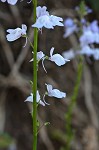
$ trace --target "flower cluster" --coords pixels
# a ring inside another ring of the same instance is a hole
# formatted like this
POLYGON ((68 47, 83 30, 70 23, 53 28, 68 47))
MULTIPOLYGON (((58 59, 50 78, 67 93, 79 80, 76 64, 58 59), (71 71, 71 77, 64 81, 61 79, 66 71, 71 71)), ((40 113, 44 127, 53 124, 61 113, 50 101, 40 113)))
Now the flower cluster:
POLYGON ((78 33, 81 28, 80 27, 81 25, 84 29, 84 24, 85 26, 87 22, 86 21, 85 16, 90 13, 92 13, 92 9, 88 8, 90 7, 85 6, 85 3, 82 1, 79 7, 78 6, 75 8, 76 14, 77 12, 79 17, 80 15, 80 23, 79 20, 68 17, 64 22, 65 32, 63 36, 65 38, 66 38, 75 32, 77 32, 78 33), (81 7, 83 7, 83 11, 82 8, 81 7))
MULTIPOLYGON (((47 10, 46 6, 40 7, 39 5, 36 9, 36 13, 37 17, 36 22, 31 26, 40 29, 42 29, 44 27, 50 29, 54 29, 55 26, 63 26, 63 22, 62 24, 63 19, 61 17, 53 16, 55 15, 50 15, 48 11, 47 10)), ((46 56, 42 51, 37 52, 37 62, 38 64, 41 60, 42 62, 42 64, 45 71, 47 72, 44 66, 44 61, 45 59, 50 60, 50 61, 55 63, 57 66, 61 66, 67 64, 65 63, 69 61, 69 59, 64 58, 64 57, 57 53, 55 54, 53 54, 54 50, 54 47, 52 47, 50 51, 50 56, 46 56)), ((64 98, 66 97, 66 93, 62 92, 57 89, 53 89, 52 85, 48 84, 46 84, 46 92, 44 94, 42 100, 39 91, 37 90, 36 96, 36 100, 37 104, 42 104, 40 105, 44 106, 49 103, 46 103, 45 98, 46 96, 58 98, 64 98)), ((28 38, 27 31, 27 26, 24 24, 22 24, 22 28, 10 29, 7 30, 8 34, 6 35, 7 41, 12 42, 22 37, 26 37, 26 43, 28 38)), ((29 97, 24 101, 26 102, 33 102, 33 93, 31 93, 29 97)), ((6 1, 10 4, 14 5, 16 4, 18 0, 8 0, 6 1)), ((32 58, 29 62, 34 61, 34 58, 32 58)), ((6 0, 2 0, 0 1, 5 2, 6 0)))
MULTIPOLYGON (((43 106, 47 105, 45 104, 49 105, 47 102, 46 104, 45 97, 47 95, 50 97, 61 98, 65 98, 66 97, 66 93, 62 92, 57 89, 53 89, 52 85, 48 84, 46 84, 47 90, 48 91, 44 94, 43 99, 42 101, 39 93, 39 91, 37 91, 37 100, 36 98, 37 103, 42 105, 43 106)), ((24 101, 27 102, 33 102, 33 95, 31 92, 31 95, 24 101)))
MULTIPOLYGON (((65 65, 69 60, 70 62, 70 60, 63 57, 59 54, 53 54, 54 50, 54 47, 52 47, 50 51, 50 56, 46 56, 42 51, 38 52, 37 53, 37 58, 38 64, 40 60, 42 60, 42 64, 45 71, 46 72, 47 72, 44 66, 44 63, 43 63, 45 59, 49 60, 53 62, 58 66, 60 66, 65 65)), ((32 59, 29 61, 31 62, 34 60, 32 59)))
MULTIPOLYGON (((39 92, 40 91, 37 91, 36 96, 37 97, 36 101, 37 103, 43 105, 41 106, 45 106, 45 104, 41 99, 39 92)), ((33 102, 33 93, 31 93, 29 97, 24 101, 26 102, 33 102)))
MULTIPOLYGON (((79 37, 79 42, 81 44, 77 46, 78 48, 77 52, 75 49, 75 51, 71 49, 67 51, 63 52, 63 54, 62 54, 64 58, 68 59, 72 59, 76 56, 80 55, 84 55, 89 56, 87 57, 94 56, 92 57, 96 60, 99 60, 99 48, 95 47, 95 44, 99 45, 99 28, 98 21, 96 20, 92 21, 91 23, 87 22, 87 21, 84 17, 82 18, 80 19, 82 20, 72 19, 73 18, 68 18, 64 21, 65 31, 64 35, 62 36, 65 38, 69 37, 69 36, 75 32, 77 35, 81 35, 79 37)), ((86 7, 85 8, 85 12, 83 14, 85 15, 93 12, 92 11, 90 8, 86 7)), ((79 13, 80 9, 78 6, 75 10, 79 13)))
MULTIPOLYGON (((37 11, 36 15, 37 13, 37 18, 36 23, 31 26, 33 27, 37 27, 35 28, 41 29, 43 27, 50 29, 52 29, 56 26, 63 26, 63 24, 64 23, 60 22, 64 20, 60 17, 54 16, 52 15, 50 16, 48 11, 45 10, 47 9, 46 6, 40 7, 39 5, 36 10, 37 11)), ((6 31, 10 34, 8 34, 7 39, 9 41, 14 41, 22 36, 26 35, 27 27, 26 25, 22 24, 22 29, 20 28, 13 29, 9 29, 6 31)))
POLYGON ((85 55, 89 57, 92 56, 95 60, 99 60, 99 48, 91 48, 91 47, 87 45, 83 47, 82 48, 82 49, 76 51, 70 50, 63 52, 64 59, 66 56, 66 58, 69 57, 67 58, 72 59, 79 55, 85 55))
POLYGON ((97 43, 95 44, 99 44, 99 30, 98 21, 94 20, 96 21, 93 21, 92 24, 91 22, 89 26, 85 26, 84 24, 83 29, 83 33, 80 38, 80 42, 82 47, 85 45, 97 43))

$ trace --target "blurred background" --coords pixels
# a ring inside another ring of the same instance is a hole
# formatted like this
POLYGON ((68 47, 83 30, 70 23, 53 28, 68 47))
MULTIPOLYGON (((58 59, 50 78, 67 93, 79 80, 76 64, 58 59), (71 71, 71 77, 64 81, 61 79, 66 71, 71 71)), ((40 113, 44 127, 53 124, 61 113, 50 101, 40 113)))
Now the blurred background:
MULTIPOLYGON (((32 57, 32 50, 28 42, 25 48, 23 48, 25 42, 25 38, 21 38, 16 41, 11 43, 6 40, 6 29, 12 28, 21 27, 22 22, 28 26, 28 35, 31 41, 33 41, 33 29, 30 27, 33 23, 33 7, 32 3, 28 4, 26 0, 20 2, 19 0, 17 5, 13 6, 0 2, 0 150, 32 150, 32 118, 30 113, 31 109, 31 105, 24 103, 25 100, 29 95, 31 91, 30 80, 32 80, 32 63, 28 63, 32 57)), ((66 147, 67 142, 66 135, 68 134, 66 130, 66 126, 67 122, 66 117, 71 100, 71 96, 73 92, 77 76, 77 72, 78 62, 75 58, 65 65, 61 67, 57 67, 55 64, 45 60, 45 66, 48 73, 46 74, 43 69, 40 63, 38 74, 38 87, 42 96, 45 91, 45 83, 49 83, 62 91, 66 92, 67 96, 64 100, 60 100, 53 98, 47 98, 47 102, 51 104, 45 107, 39 106, 38 117, 42 125, 45 121, 50 122, 50 126, 43 126, 40 130, 38 138, 38 150, 68 150, 66 147)), ((85 57, 86 66, 83 69, 82 77, 78 94, 75 105, 72 109, 72 117, 70 127, 72 130, 72 139, 70 136, 70 150, 99 150, 99 61, 95 61, 90 58, 90 64, 85 57)), ((78 42, 77 38, 75 34, 66 39, 63 38, 64 31, 64 27, 56 27, 52 30, 43 29, 43 34, 39 33, 39 40, 38 51, 42 50, 45 54, 49 55, 51 47, 55 47, 55 53, 61 53, 75 46, 78 42)), ((43 6, 47 6, 48 10, 53 15, 61 16, 65 20, 68 16, 73 18, 77 17, 74 8, 80 4, 80 0, 46 0, 38 0, 38 5, 43 6)), ((88 15, 88 20, 91 21, 96 19, 99 20, 99 1, 95 0, 86 0, 86 5, 93 9, 93 13, 88 15)))

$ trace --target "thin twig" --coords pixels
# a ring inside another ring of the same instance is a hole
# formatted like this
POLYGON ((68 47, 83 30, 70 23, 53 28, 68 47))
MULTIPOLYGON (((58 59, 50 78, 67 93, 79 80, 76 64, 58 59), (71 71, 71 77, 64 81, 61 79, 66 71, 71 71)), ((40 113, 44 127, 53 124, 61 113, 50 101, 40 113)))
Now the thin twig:
POLYGON ((85 93, 84 91, 85 95, 85 101, 87 108, 89 112, 92 123, 93 124, 95 128, 99 130, 99 121, 96 111, 94 107, 94 105, 92 97, 92 82, 91 73, 88 67, 87 66, 86 64, 84 67, 84 87, 85 93))
POLYGON ((10 67, 11 70, 14 63, 14 57, 12 53, 12 51, 5 37, 6 37, 3 26, 1 24, 0 29, 0 38, 1 36, 0 41, 1 43, 5 54, 9 65, 10 67))

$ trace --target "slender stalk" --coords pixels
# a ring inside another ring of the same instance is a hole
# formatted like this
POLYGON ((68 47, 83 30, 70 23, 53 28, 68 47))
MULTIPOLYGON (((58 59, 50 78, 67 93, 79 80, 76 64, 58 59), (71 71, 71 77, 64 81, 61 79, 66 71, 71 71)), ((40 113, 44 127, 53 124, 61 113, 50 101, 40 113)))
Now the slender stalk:
MULTIPOLYGON (((37 86, 37 52, 38 38, 38 29, 36 28, 34 28, 34 42, 33 57, 34 61, 33 62, 33 150, 37 150, 37 105, 36 100, 37 86)), ((36 22, 36 14, 37 0, 32 0, 34 7, 34 22, 36 22)))
POLYGON ((77 100, 77 98, 79 90, 81 80, 83 68, 83 63, 82 65, 83 61, 81 56, 80 59, 80 61, 78 65, 77 73, 77 77, 74 89, 73 94, 71 98, 71 102, 69 106, 68 111, 66 115, 66 139, 67 143, 66 146, 66 150, 70 150, 70 144, 74 136, 71 125, 72 120, 72 116, 73 108, 76 104, 77 100))

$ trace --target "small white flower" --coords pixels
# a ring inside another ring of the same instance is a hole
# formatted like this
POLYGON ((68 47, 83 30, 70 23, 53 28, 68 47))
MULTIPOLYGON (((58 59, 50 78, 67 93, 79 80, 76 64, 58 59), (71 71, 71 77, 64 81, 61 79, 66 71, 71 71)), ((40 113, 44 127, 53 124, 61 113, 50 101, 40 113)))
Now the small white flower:
POLYGON ((69 27, 65 29, 65 33, 64 33, 63 37, 66 38, 68 37, 76 31, 77 31, 77 26, 75 24, 73 27, 69 27))
POLYGON ((81 37, 80 38, 80 42, 82 47, 86 45, 91 44, 95 42, 94 33, 90 30, 85 30, 81 37))
POLYGON ((86 55, 89 57, 93 55, 94 53, 93 49, 92 49, 87 45, 85 46, 79 51, 77 51, 77 54, 86 55))
POLYGON ((66 51, 62 53, 63 57, 70 60, 74 58, 76 54, 75 53, 73 50, 69 50, 67 51, 66 51))
POLYGON ((14 41, 23 36, 26 35, 27 27, 25 24, 22 24, 22 29, 20 28, 12 29, 8 29, 7 32, 9 33, 6 37, 9 42, 10 42, 14 41))
POLYGON ((83 34, 81 35, 80 40, 81 46, 84 46, 89 44, 93 44, 94 43, 99 44, 99 28, 97 20, 94 21, 87 26, 83 26, 83 34))
POLYGON ((74 22, 72 18, 68 18, 64 21, 64 25, 67 29, 67 27, 71 27, 74 26, 74 22))
POLYGON ((53 26, 64 26, 62 22, 60 22, 64 20, 60 17, 56 17, 58 16, 51 15, 50 17, 50 21, 51 21, 53 26))
MULTIPOLYGON (((45 57, 45 54, 41 51, 39 52, 37 52, 37 60, 38 62, 45 57)), ((29 61, 32 62, 34 60, 32 59, 29 61)))
POLYGON ((53 29, 55 25, 56 27, 56 25, 59 26, 63 26, 63 24, 64 23, 60 22, 64 20, 60 17, 54 16, 52 15, 50 16, 48 11, 45 10, 48 9, 44 6, 42 7, 38 6, 36 9, 37 14, 37 18, 36 22, 31 26, 33 27, 37 27, 38 29, 42 29, 44 27, 49 29, 53 29))
POLYGON ((41 51, 39 52, 37 52, 37 60, 39 61, 45 57, 45 54, 41 51))
POLYGON ((73 19, 69 18, 67 18, 64 23, 65 28, 65 32, 63 36, 65 38, 66 38, 72 34, 74 33, 72 32, 78 31, 77 25, 74 23, 73 19))
POLYGON ((34 27, 38 27, 36 28, 40 29, 44 27, 49 29, 53 29, 54 27, 53 28, 53 24, 50 20, 50 17, 46 15, 42 15, 44 16, 39 17, 36 22, 36 23, 31 26, 34 27))
POLYGON ((61 98, 65 98, 66 97, 66 93, 62 92, 57 89, 53 89, 52 85, 48 84, 46 84, 47 88, 48 96, 52 97, 61 98))
POLYGON ((18 0, 2 0, 0 1, 5 2, 7 1, 9 3, 7 4, 15 5, 16 4, 18 0))
MULTIPOLYGON (((37 52, 37 61, 40 62, 38 61, 42 60, 42 65, 45 72, 47 73, 47 72, 44 65, 44 61, 46 58, 45 54, 41 51, 39 52, 37 52)), ((31 62, 35 59, 32 59, 28 62, 31 62)))
POLYGON ((87 23, 87 22, 85 18, 82 18, 81 21, 82 25, 86 25, 87 23))
POLYGON ((70 60, 64 58, 59 54, 54 54, 53 56, 54 48, 53 46, 50 51, 50 55, 49 60, 53 62, 55 62, 55 64, 59 65, 57 66, 62 66, 63 65, 68 61, 70 60))
POLYGON ((49 12, 45 10, 47 10, 47 7, 46 6, 40 7, 42 6, 38 6, 36 9, 37 15, 36 13, 37 17, 38 18, 45 15, 49 15, 49 12))
POLYGON ((96 33, 98 32, 99 34, 99 30, 98 21, 97 20, 93 20, 95 21, 91 22, 88 28, 91 28, 89 29, 93 32, 97 32, 96 33))
POLYGON ((6 2, 6 0, 1 0, 1 2, 6 2))
MULTIPOLYGON (((40 96, 39 91, 37 91, 37 95, 35 96, 37 96, 37 100, 36 100, 38 104, 41 104, 42 106, 46 106, 45 105, 43 101, 42 102, 40 96)), ((32 94, 28 97, 27 98, 25 101, 26 102, 33 102, 33 94, 31 93, 32 94)))
POLYGON ((84 55, 89 56, 87 57, 94 56, 92 57, 96 60, 99 60, 99 48, 91 48, 87 45, 88 46, 84 46, 80 51, 77 51, 77 54, 84 55))

